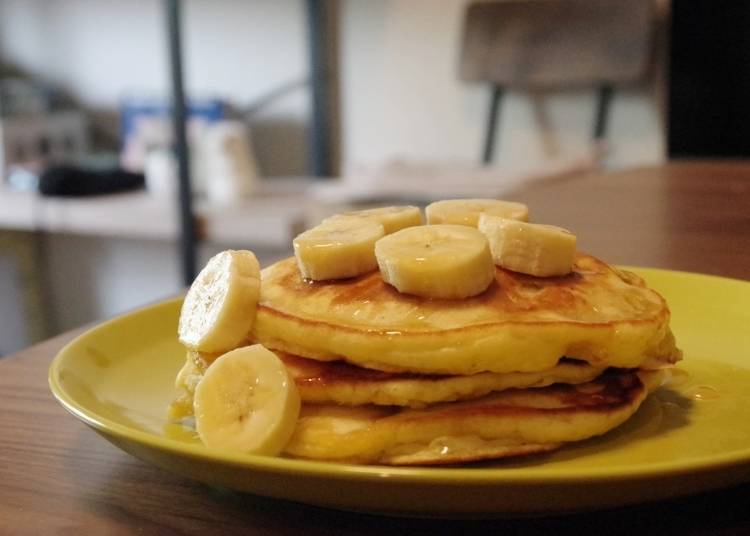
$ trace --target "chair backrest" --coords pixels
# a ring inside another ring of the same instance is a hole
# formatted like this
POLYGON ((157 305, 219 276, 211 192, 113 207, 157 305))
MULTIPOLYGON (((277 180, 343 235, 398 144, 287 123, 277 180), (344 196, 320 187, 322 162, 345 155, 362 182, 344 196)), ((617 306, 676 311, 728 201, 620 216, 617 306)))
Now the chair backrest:
POLYGON ((476 2, 467 7, 460 60, 460 77, 467 81, 482 81, 509 88, 538 89, 558 89, 605 84, 614 85, 637 81, 645 75, 650 65, 655 9, 652 0, 506 0, 476 2))

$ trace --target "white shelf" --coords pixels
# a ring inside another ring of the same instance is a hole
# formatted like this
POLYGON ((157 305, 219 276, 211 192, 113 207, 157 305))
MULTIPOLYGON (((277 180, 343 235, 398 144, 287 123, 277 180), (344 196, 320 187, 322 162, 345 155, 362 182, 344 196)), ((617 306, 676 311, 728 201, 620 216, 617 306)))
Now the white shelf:
MULTIPOLYGON (((31 193, 0 190, 0 228, 97 236, 162 240, 175 240, 180 232, 177 204, 170 198, 155 197, 143 191, 82 198, 50 198, 31 193)), ((308 208, 306 196, 307 183, 302 180, 290 180, 282 188, 278 185, 262 189, 257 195, 230 206, 215 206, 202 201, 195 201, 195 211, 205 235, 204 239, 210 243, 232 245, 248 245, 273 248, 289 248, 293 238, 304 225, 308 208)))

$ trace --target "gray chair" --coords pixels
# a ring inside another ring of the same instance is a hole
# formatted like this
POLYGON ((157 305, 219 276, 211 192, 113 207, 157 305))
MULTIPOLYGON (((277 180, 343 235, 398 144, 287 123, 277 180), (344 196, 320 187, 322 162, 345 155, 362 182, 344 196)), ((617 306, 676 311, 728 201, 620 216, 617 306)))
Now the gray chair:
POLYGON ((492 91, 486 126, 482 160, 486 165, 492 161, 496 142, 496 133, 502 97, 505 89, 536 90, 553 90, 596 87, 598 94, 592 137, 596 141, 603 140, 606 134, 608 110, 615 86, 637 82, 645 78, 651 63, 656 10, 651 0, 509 0, 474 2, 467 7, 464 23, 460 63, 460 78, 466 81, 487 83, 492 91))

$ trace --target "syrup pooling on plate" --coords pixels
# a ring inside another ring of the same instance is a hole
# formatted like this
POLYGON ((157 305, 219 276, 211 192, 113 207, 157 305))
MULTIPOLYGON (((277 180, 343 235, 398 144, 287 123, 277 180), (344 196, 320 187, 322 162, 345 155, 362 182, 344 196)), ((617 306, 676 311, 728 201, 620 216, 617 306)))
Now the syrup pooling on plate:
POLYGON ((713 400, 719 398, 720 395, 718 390, 712 386, 706 385, 700 385, 691 390, 690 395, 693 399, 698 400, 713 400))
POLYGON ((714 400, 721 396, 720 390, 711 385, 701 384, 696 384, 696 380, 692 378, 688 372, 683 369, 677 368, 672 368, 668 370, 668 376, 665 381, 665 385, 679 390, 687 397, 694 400, 714 400))

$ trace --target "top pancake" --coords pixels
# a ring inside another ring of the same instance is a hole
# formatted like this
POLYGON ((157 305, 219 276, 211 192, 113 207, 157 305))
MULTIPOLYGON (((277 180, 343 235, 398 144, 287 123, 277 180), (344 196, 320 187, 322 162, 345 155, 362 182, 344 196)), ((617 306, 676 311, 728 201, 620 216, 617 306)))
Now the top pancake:
POLYGON ((384 282, 377 271, 355 278, 336 281, 310 282, 301 278, 294 257, 280 261, 262 271, 261 298, 252 334, 253 339, 268 347, 319 360, 342 359, 364 367, 392 371, 407 371, 444 374, 471 374, 479 372, 531 372, 552 368, 563 355, 583 360, 595 365, 634 368, 651 359, 673 360, 677 354, 669 328, 669 311, 663 298, 635 275, 615 269, 590 255, 577 254, 572 273, 564 277, 538 278, 497 268, 495 280, 485 292, 475 297, 461 300, 427 299, 400 293, 384 282))

